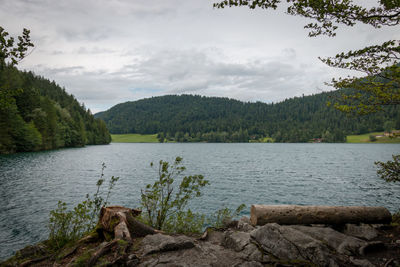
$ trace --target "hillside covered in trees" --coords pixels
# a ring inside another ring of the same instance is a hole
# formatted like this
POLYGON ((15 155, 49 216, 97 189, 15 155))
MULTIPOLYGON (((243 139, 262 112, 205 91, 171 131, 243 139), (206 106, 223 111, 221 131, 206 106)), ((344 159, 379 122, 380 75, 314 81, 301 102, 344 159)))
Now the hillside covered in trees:
POLYGON ((106 144, 110 142, 111 138, 105 123, 99 119, 95 119, 91 113, 71 95, 55 83, 44 78, 35 75, 31 72, 23 72, 10 65, 0 67, 0 90, 2 101, 0 107, 0 153, 12 153, 16 152, 44 150, 66 147, 78 147, 87 144, 106 144))
POLYGON ((384 112, 373 114, 367 116, 351 117, 326 105, 335 92, 329 92, 308 96, 291 98, 279 103, 274 104, 243 102, 234 99, 186 95, 170 95, 145 99, 119 104, 106 111, 95 114, 96 118, 104 119, 111 133, 116 134, 132 133, 149 134, 159 133, 160 140, 168 139, 183 142, 197 141, 218 142, 246 142, 264 137, 271 137, 277 142, 307 142, 316 138, 321 138, 326 142, 344 142, 347 134, 360 134, 375 131, 382 131, 389 124, 400 129, 400 107, 389 107, 384 112))

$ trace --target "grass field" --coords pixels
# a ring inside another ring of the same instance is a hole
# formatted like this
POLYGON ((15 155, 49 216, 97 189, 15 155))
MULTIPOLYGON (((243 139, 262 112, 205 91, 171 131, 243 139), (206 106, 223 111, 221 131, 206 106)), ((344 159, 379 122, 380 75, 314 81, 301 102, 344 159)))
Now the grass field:
POLYGON ((400 138, 378 137, 376 141, 372 142, 370 141, 369 136, 372 135, 383 135, 383 132, 374 132, 370 133, 361 135, 351 135, 347 136, 347 143, 400 143, 400 138))
POLYGON ((112 141, 110 142, 121 143, 158 143, 157 134, 149 134, 145 135, 137 134, 113 134, 111 135, 112 141))

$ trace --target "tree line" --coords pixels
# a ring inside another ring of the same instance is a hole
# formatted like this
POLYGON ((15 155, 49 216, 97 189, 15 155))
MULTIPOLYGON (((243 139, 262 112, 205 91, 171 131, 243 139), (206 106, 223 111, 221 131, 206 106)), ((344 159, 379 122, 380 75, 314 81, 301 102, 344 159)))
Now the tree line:
POLYGON ((119 104, 104 112, 96 113, 95 117, 103 119, 106 123, 111 133, 118 134, 132 133, 147 134, 158 134, 160 141, 171 140, 182 142, 246 142, 270 136, 276 142, 308 142, 314 139, 321 139, 326 142, 344 142, 347 134, 360 134, 383 130, 385 123, 389 122, 400 128, 399 107, 395 106, 386 107, 384 112, 379 112, 365 116, 351 116, 327 106, 327 102, 341 92, 335 92, 326 92, 309 96, 295 97, 278 103, 246 102, 225 98, 199 96, 191 95, 170 95, 145 99, 119 104))
POLYGON ((65 147, 76 147, 83 146, 87 144, 106 144, 110 142, 111 138, 105 123, 99 119, 95 119, 91 112, 78 102, 73 95, 69 94, 62 88, 54 82, 36 75, 31 72, 23 72, 19 70, 11 64, 2 64, 0 71, 0 89, 2 98, 0 108, 0 153, 8 153, 54 149, 65 147))

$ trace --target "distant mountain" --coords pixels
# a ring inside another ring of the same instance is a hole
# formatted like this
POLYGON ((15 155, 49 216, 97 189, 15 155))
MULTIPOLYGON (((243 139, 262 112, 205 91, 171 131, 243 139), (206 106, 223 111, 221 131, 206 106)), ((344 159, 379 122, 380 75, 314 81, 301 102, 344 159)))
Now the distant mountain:
POLYGON ((11 153, 23 151, 32 151, 53 149, 57 148, 83 146, 86 144, 107 144, 112 140, 104 121, 97 119, 81 104, 71 95, 53 81, 52 82, 42 77, 34 75, 32 72, 22 72, 11 66, 0 67, 0 153, 11 153))
POLYGON ((130 133, 150 134, 159 133, 162 137, 178 141, 239 142, 247 142, 252 139, 258 139, 262 137, 271 137, 277 142, 307 142, 314 138, 322 138, 327 142, 344 142, 346 134, 358 134, 373 131, 382 131, 385 121, 395 121, 400 128, 400 107, 390 107, 384 112, 362 117, 348 117, 344 114, 330 107, 326 104, 333 92, 307 96, 291 98, 277 104, 268 104, 259 102, 253 103, 224 98, 187 95, 168 95, 119 104, 106 111, 95 114, 95 118, 100 118, 104 120, 111 133, 117 134, 130 133))

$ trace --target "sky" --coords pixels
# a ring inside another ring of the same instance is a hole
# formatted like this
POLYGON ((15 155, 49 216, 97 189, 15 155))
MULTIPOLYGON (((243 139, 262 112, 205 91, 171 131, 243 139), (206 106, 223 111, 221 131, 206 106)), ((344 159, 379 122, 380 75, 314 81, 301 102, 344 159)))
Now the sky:
MULTIPOLYGON (((74 96, 94 113, 106 110, 119 103, 168 94, 191 94, 234 98, 244 101, 278 102, 295 96, 308 95, 333 90, 324 84, 334 77, 342 77, 355 74, 326 66, 317 57, 326 57, 380 43, 392 39, 400 39, 399 27, 376 29, 366 25, 340 28, 335 38, 323 37, 308 38, 308 31, 303 28, 310 20, 285 14, 284 7, 275 10, 251 10, 245 7, 239 8, 215 9, 209 0, 15 0, 0 0, 0 25, 13 36, 19 36, 24 28, 31 30, 31 38, 35 46, 29 55, 17 66, 22 70, 28 70, 56 82, 74 96)), ((362 0, 363 3, 373 4, 373 0, 362 0)))

